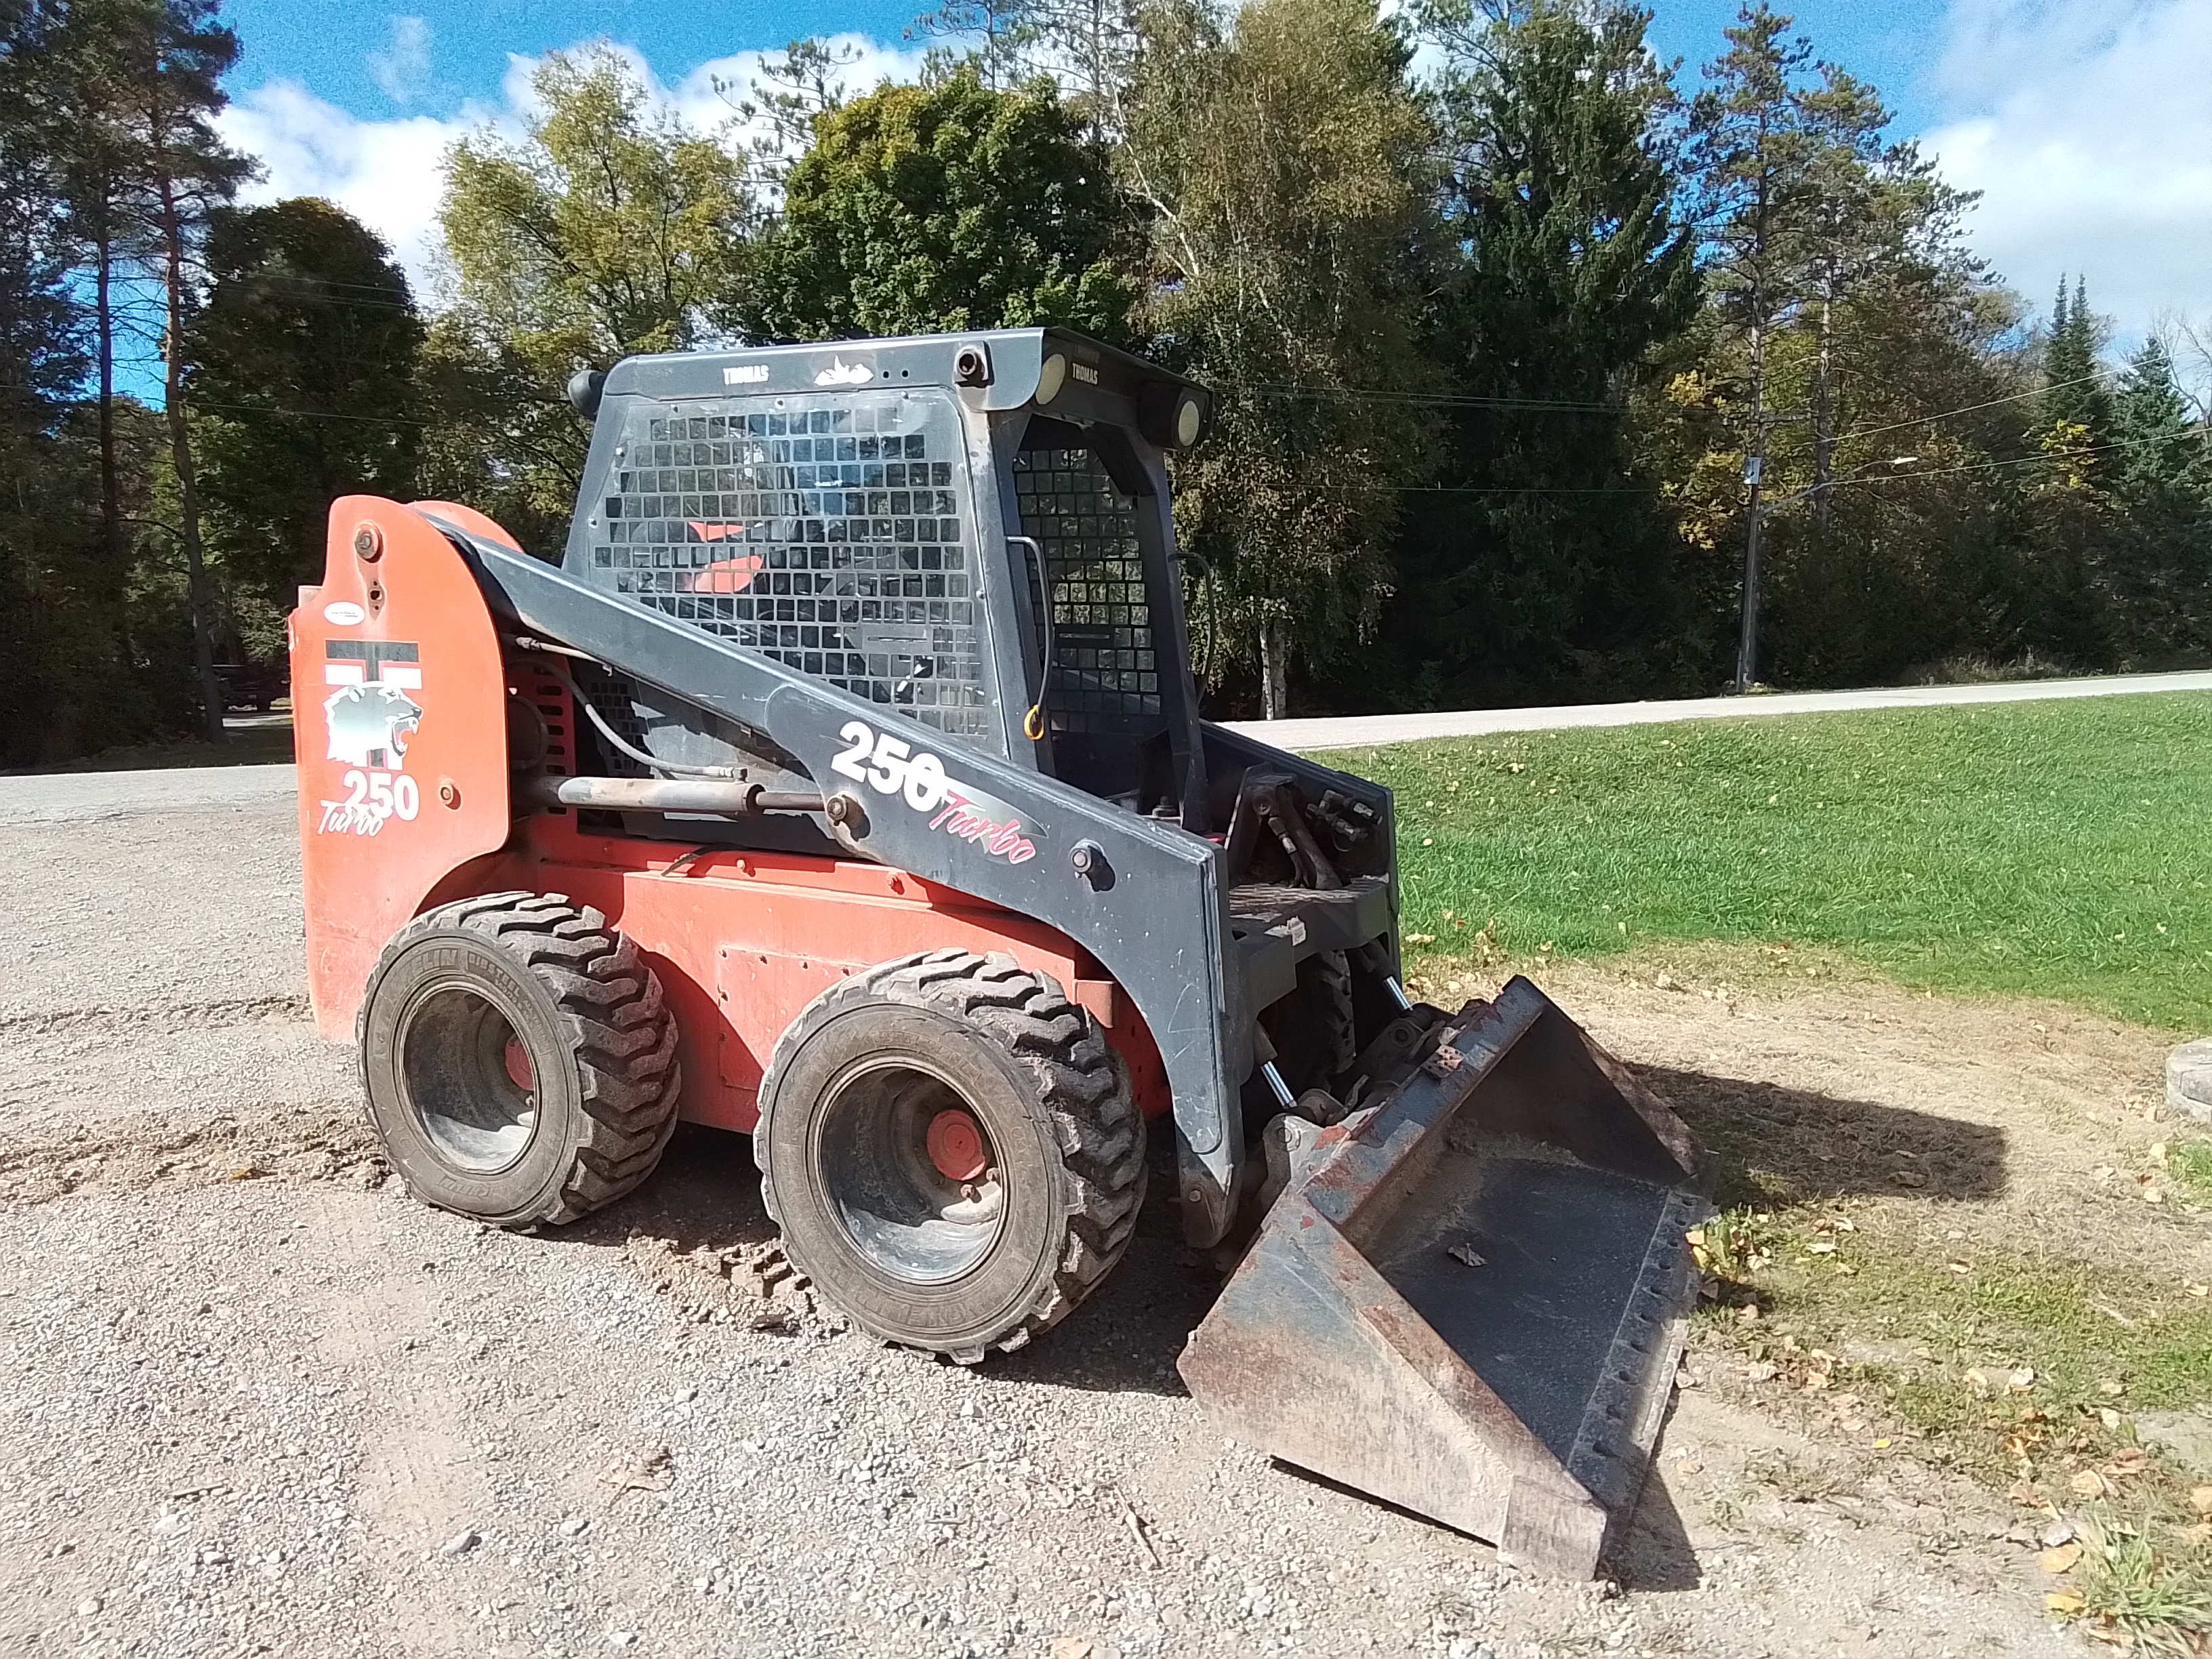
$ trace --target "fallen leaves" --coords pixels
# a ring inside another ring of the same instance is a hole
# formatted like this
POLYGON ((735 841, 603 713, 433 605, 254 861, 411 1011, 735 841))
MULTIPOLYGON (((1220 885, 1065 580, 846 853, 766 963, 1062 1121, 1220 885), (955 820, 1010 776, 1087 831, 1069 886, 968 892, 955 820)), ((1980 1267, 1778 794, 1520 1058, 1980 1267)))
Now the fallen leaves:
POLYGON ((2190 1504, 2198 1514, 2212 1517, 2212 1485, 2199 1485, 2191 1488, 2190 1494, 2190 1504))
POLYGON ((2084 1598, 2076 1593, 2069 1591, 2049 1593, 2045 1598, 2045 1609, 2054 1615, 2063 1618, 2077 1617, 2086 1610, 2087 1603, 2084 1598))
POLYGON ((2045 1573, 2054 1575, 2063 1574, 2071 1570, 2081 1558, 2084 1547, 2078 1542, 2069 1542, 2063 1545, 2041 1550, 2037 1558, 2037 1565, 2045 1573))

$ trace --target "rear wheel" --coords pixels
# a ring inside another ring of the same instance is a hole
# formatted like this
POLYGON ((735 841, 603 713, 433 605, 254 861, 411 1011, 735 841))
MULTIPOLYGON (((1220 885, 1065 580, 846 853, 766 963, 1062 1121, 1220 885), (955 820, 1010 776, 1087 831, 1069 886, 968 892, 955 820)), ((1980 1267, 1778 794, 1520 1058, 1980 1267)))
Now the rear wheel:
POLYGON ((370 978, 358 1020, 362 1076, 373 1121, 391 1161, 416 1197, 504 1228, 568 1222, 629 1192, 652 1171, 675 1125, 679 1088, 675 1029, 657 979, 633 944, 608 926, 600 913, 556 896, 513 891, 462 901, 422 915, 394 936, 370 978))
POLYGON ((767 1206, 783 1231, 787 1254, 832 1301, 876 1336, 973 1364, 989 1348, 1015 1349, 1062 1317, 1094 1289, 1127 1249, 1146 1181, 1144 1131, 1125 1066, 1085 1010, 1067 1001, 1058 986, 1003 956, 942 951, 890 962, 851 977, 817 997, 778 1041, 763 1082, 755 1145, 767 1206))

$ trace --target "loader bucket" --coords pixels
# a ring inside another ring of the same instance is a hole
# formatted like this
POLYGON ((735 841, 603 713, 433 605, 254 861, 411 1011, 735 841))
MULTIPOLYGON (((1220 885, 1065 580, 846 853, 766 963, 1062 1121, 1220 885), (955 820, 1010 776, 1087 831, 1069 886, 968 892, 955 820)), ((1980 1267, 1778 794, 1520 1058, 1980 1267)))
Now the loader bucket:
POLYGON ((1700 1152, 1686 1128, 1527 980, 1515 977, 1492 1004, 1468 1003, 1421 1067, 1374 1108, 1322 1134, 1177 1363, 1189 1390, 1229 1434, 1292 1464, 1486 1540, 1533 1568, 1592 1577, 1611 1530, 1633 1510, 1674 1381, 1696 1279, 1683 1234, 1705 1216, 1700 1152))

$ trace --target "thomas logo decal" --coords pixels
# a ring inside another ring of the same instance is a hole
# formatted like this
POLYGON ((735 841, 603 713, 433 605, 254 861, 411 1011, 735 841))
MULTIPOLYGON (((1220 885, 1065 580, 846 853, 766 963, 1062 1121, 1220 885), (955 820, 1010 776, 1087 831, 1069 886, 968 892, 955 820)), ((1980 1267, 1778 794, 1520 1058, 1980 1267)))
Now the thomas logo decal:
POLYGON ((422 690, 419 648, 415 643, 334 640, 326 642, 325 684, 334 688, 323 703, 327 733, 326 758, 348 767, 340 781, 347 792, 344 799, 323 799, 317 832, 376 836, 390 819, 413 820, 420 811, 419 785, 404 769, 406 751, 425 712, 412 695, 422 690))

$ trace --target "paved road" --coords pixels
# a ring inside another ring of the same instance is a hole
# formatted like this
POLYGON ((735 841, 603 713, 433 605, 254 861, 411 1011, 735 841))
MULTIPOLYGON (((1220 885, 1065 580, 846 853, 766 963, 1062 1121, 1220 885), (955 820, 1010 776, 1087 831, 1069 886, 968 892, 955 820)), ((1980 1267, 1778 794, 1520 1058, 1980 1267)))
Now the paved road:
POLYGON ((0 776, 0 825, 80 822, 150 812, 193 811, 216 807, 243 806, 290 799, 295 793, 295 768, 289 764, 272 764, 0 776))
POLYGON ((1961 685, 1927 686, 1540 708, 1333 717, 1231 723, 1234 729, 1288 750, 1302 751, 1501 732, 1664 723, 1687 720, 1764 716, 1816 712, 2005 702, 2157 692, 2212 690, 2212 672, 2200 672, 1961 685))

